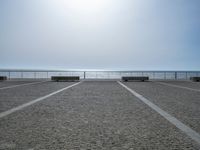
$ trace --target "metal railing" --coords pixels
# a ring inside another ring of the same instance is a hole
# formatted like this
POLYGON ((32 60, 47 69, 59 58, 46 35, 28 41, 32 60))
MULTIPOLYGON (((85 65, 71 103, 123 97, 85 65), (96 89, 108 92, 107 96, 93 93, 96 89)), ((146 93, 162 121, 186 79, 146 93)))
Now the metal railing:
POLYGON ((78 71, 58 70, 10 70, 0 69, 0 76, 7 76, 7 78, 11 80, 12 79, 50 79, 52 75, 53 76, 80 76, 81 79, 119 79, 123 76, 149 76, 150 79, 177 80, 187 80, 194 76, 200 76, 200 71, 78 71))

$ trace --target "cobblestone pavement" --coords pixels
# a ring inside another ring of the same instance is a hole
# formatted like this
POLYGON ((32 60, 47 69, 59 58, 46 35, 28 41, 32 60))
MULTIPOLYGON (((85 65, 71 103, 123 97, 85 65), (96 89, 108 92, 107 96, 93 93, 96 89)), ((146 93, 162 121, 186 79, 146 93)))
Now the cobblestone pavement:
POLYGON ((194 150, 200 149, 200 146, 165 119, 135 97, 116 82, 90 82, 88 81, 53 96, 3 118, 0 121, 0 149, 33 150, 43 150, 48 149, 53 150, 57 149, 76 150, 133 150, 137 149, 148 150, 150 149, 155 150, 187 149, 194 150))
POLYGON ((60 89, 69 85, 73 83, 74 82, 54 82, 48 81, 50 82, 45 82, 31 85, 21 86, 9 89, 6 89, 0 90, 0 112, 2 112, 17 106, 35 99, 48 94, 56 90, 60 89))
POLYGON ((200 82, 186 81, 163 81, 161 82, 168 83, 174 85, 176 85, 186 87, 195 89, 200 90, 200 82))
MULTIPOLYGON (((190 127, 199 133, 200 133, 200 92, 196 91, 186 90, 188 89, 182 89, 165 85, 162 85, 158 83, 154 82, 128 82, 124 84, 126 85, 150 100, 151 101, 170 114, 178 119, 182 122, 190 127)), ((186 83, 182 83, 183 85, 186 83)))
POLYGON ((27 83, 40 82, 38 81, 29 80, 27 81, 19 81, 13 80, 15 81, 0 81, 0 88, 5 87, 11 86, 14 85, 26 84, 27 83))

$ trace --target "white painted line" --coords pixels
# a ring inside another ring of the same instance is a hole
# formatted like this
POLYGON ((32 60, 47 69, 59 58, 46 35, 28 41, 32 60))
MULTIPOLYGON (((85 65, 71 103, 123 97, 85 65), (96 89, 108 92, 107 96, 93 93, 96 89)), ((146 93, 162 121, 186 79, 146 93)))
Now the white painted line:
POLYGON ((2 118, 6 116, 22 109, 36 103, 52 96, 63 91, 68 89, 81 83, 82 82, 77 82, 79 83, 76 83, 61 89, 51 93, 45 96, 41 97, 29 102, 16 107, 6 111, 0 113, 0 118, 2 118))
POLYGON ((157 83, 164 85, 178 88, 190 90, 191 91, 200 92, 200 90, 199 89, 195 89, 187 87, 176 85, 167 83, 159 82, 154 82, 157 83))
POLYGON ((43 81, 39 82, 34 82, 22 84, 14 85, 0 88, 0 90, 14 88, 16 87, 29 85, 37 84, 45 82, 49 82, 47 81, 43 81))
POLYGON ((122 83, 118 81, 118 83, 130 92, 136 97, 146 104, 147 105, 158 113, 174 125, 183 132, 190 137, 199 144, 200 144, 200 134, 195 131, 189 127, 184 124, 180 121, 163 110, 156 105, 151 102, 147 99, 135 91, 131 89, 122 83))

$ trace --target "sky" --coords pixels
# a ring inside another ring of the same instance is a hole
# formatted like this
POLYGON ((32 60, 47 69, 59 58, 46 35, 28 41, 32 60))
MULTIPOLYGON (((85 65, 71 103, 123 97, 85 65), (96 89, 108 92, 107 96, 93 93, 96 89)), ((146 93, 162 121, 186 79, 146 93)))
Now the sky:
POLYGON ((74 69, 91 70, 200 70, 200 0, 0 0, 0 69, 61 69, 70 70, 74 69))

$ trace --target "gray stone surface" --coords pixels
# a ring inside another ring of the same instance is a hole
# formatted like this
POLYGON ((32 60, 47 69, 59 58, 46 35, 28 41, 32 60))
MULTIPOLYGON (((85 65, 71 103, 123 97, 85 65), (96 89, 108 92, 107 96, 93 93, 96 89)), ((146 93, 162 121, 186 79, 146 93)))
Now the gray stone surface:
POLYGON ((171 87, 166 85, 162 85, 155 82, 144 82, 146 83, 138 82, 130 82, 124 84, 126 85, 140 94, 147 98, 152 102, 170 114, 178 119, 182 122, 190 127, 194 130, 200 133, 200 92, 191 91, 191 90, 177 88, 175 87, 171 87))
POLYGON ((168 150, 173 149, 200 149, 200 146, 188 137, 158 114, 140 101, 122 87, 116 82, 83 82, 81 84, 33 105, 0 120, 0 149, 39 150, 49 149, 52 150, 58 149, 77 150, 115 150, 156 149, 160 150, 164 149, 168 150))
POLYGON ((12 86, 13 85, 17 85, 29 83, 36 82, 40 82, 38 81, 0 81, 0 88, 5 87, 12 86))
POLYGON ((0 112, 2 112, 12 108, 28 102, 35 99, 46 95, 57 90, 65 87, 70 85, 74 83, 75 82, 59 82, 61 83, 54 82, 48 81, 50 82, 46 82, 37 84, 22 86, 17 87, 9 89, 6 89, 0 90, 0 112))
POLYGON ((181 86, 187 87, 195 89, 200 90, 200 82, 186 81, 162 81, 162 82, 171 84, 181 86))

